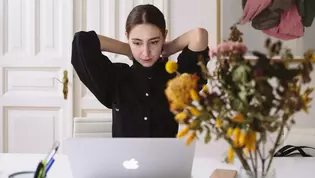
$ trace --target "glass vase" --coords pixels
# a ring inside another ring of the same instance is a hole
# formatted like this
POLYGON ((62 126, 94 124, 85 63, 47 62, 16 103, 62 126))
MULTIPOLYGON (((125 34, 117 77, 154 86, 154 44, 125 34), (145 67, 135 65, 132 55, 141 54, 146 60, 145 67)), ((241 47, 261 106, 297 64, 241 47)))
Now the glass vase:
POLYGON ((276 170, 274 169, 270 169, 267 173, 263 173, 261 169, 259 169, 257 170, 257 174, 254 173, 246 170, 243 168, 241 168, 239 172, 237 177, 240 178, 276 178, 276 170))

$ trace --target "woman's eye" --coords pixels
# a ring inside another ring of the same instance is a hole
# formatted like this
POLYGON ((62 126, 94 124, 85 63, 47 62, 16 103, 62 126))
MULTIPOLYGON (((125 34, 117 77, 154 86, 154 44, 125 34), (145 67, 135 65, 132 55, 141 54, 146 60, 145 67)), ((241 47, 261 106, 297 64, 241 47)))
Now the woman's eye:
POLYGON ((153 41, 150 43, 155 44, 156 44, 160 41, 153 41))
POLYGON ((142 44, 139 42, 133 42, 133 44, 138 46, 142 44))

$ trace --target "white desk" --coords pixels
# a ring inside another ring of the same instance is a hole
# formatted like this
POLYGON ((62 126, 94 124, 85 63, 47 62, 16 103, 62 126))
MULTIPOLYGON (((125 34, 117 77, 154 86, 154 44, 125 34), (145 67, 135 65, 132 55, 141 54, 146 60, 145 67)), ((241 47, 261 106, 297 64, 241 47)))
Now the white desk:
MULTIPOLYGON (((276 178, 296 178, 300 177, 307 178, 314 178, 315 176, 315 157, 311 157, 313 158, 274 158, 273 167, 277 168, 276 169, 276 178)), ((239 167, 236 165, 228 165, 221 162, 215 159, 207 158, 195 158, 194 166, 192 172, 193 178, 209 178, 211 174, 214 170, 218 168, 229 169, 239 170, 239 167)))
MULTIPOLYGON (((276 170, 277 178, 295 178, 299 177, 308 178, 314 178, 315 170, 315 158, 276 158, 274 164, 276 170)), ((23 154, 0 154, 0 178, 7 178, 9 173, 20 171, 27 171, 35 169, 39 161, 45 157, 45 155, 23 154)), ((226 168, 238 170, 238 165, 228 165, 223 163, 217 159, 200 157, 196 156, 194 162, 192 174, 193 178, 209 178, 214 169, 219 168, 226 168)), ((63 155, 57 155, 55 163, 52 167, 49 173, 48 178, 73 178, 71 173, 70 168, 67 157, 63 155)))

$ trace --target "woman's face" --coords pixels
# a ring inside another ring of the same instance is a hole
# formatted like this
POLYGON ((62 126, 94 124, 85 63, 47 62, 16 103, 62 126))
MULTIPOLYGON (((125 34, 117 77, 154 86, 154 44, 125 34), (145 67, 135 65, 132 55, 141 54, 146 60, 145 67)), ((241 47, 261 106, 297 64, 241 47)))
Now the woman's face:
POLYGON ((142 66, 147 67, 151 67, 159 58, 161 54, 163 45, 165 41, 165 40, 164 36, 159 28, 154 25, 148 24, 140 24, 133 27, 129 34, 127 34, 128 42, 130 46, 133 56, 142 66))

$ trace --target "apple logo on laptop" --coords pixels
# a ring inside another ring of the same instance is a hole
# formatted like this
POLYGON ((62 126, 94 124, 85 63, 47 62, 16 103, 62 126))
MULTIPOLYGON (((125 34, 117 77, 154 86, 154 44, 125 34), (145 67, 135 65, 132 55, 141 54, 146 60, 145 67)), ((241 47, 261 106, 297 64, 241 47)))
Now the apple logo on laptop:
POLYGON ((136 159, 132 158, 132 159, 124 161, 123 164, 123 166, 127 169, 131 170, 138 169, 139 168, 138 161, 136 159))

